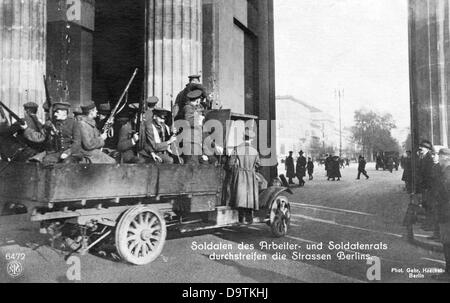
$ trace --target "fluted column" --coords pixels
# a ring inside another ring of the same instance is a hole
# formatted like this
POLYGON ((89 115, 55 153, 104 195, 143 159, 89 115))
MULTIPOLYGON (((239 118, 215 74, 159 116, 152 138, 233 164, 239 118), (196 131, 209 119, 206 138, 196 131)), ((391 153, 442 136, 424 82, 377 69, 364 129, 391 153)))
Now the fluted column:
POLYGON ((42 105, 45 94, 42 77, 45 73, 46 49, 46 0, 28 0, 24 1, 12 0, 0 0, 0 99, 13 110, 21 116, 23 104, 32 101, 42 105))
POLYGON ((165 108, 169 108, 171 100, 175 100, 176 96, 179 91, 183 89, 187 81, 187 77, 191 74, 201 73, 202 69, 202 5, 201 0, 148 0, 148 68, 147 72, 148 76, 148 96, 157 96, 161 101, 161 105, 165 108))

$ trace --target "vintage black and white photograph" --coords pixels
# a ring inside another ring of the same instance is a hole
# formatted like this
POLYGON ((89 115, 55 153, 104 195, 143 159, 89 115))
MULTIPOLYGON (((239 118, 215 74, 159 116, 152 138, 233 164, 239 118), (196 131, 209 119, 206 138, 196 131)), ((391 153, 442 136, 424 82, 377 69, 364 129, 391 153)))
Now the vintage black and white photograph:
POLYGON ((190 285, 177 294, 179 299, 206 301, 241 299, 269 301, 274 298, 266 284, 326 283, 449 283, 450 275, 450 1, 439 0, 0 0, 0 283, 179 283, 190 285), (242 284, 224 291, 195 287, 193 283, 242 284))

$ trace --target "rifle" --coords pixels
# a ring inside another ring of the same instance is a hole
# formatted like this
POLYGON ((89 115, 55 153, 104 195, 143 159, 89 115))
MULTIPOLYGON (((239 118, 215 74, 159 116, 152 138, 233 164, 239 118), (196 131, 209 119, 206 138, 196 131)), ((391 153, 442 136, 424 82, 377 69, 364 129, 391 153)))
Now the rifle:
POLYGON ((10 109, 2 102, 0 100, 0 106, 8 112, 10 116, 14 118, 19 124, 24 125, 26 124, 24 120, 22 119, 15 113, 10 109))
POLYGON ((144 96, 140 101, 138 116, 136 127, 136 133, 137 131, 139 135, 138 148, 138 157, 140 151, 144 150, 145 140, 146 140, 145 135, 145 130, 144 117, 146 112, 147 106, 146 101, 144 96))
MULTIPOLYGON (((177 148, 176 143, 173 143, 174 152, 177 157, 179 165, 183 163, 179 154, 178 147, 177 148)), ((175 125, 173 111, 173 98, 171 94, 171 126, 173 129, 175 125)))
POLYGON ((45 92, 46 100, 44 104, 44 110, 47 116, 46 119, 51 119, 52 100, 50 95, 49 93, 47 81, 46 75, 43 75, 43 77, 45 92))
POLYGON ((124 109, 127 104, 127 99, 125 99, 125 103, 123 103, 123 101, 125 97, 128 93, 130 87, 136 76, 138 72, 138 68, 136 68, 133 74, 126 87, 111 113, 104 126, 102 130, 103 133, 107 133, 109 137, 115 136, 114 135, 113 128, 115 117, 118 114, 124 109))

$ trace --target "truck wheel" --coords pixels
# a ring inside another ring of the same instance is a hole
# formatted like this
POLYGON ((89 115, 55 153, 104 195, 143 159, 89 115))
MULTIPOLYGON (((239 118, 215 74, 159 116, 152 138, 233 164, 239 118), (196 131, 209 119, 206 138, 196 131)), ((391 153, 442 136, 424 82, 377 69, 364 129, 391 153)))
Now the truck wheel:
POLYGON ((115 238, 115 242, 117 250, 122 259, 134 265, 144 265, 152 262, 159 256, 162 251, 165 241, 167 233, 166 224, 164 218, 160 215, 158 211, 150 207, 139 206, 130 209, 124 213, 116 228, 115 238))
POLYGON ((285 196, 278 196, 272 204, 270 212, 270 224, 272 233, 275 237, 279 238, 284 237, 287 233, 289 228, 290 222, 291 213, 290 208, 290 204, 288 200, 285 196))

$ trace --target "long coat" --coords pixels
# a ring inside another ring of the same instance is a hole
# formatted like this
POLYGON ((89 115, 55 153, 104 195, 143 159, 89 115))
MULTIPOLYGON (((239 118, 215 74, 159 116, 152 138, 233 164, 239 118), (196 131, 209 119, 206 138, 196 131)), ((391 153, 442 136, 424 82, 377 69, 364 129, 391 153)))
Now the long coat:
POLYGON ((437 205, 438 221, 441 225, 441 229, 440 229, 442 241, 444 243, 450 243, 450 166, 442 170, 441 171, 439 178, 437 178, 438 187, 437 192, 437 205))
POLYGON ((330 167, 328 177, 331 178, 340 178, 342 177, 340 171, 340 162, 338 157, 334 157, 332 161, 329 165, 330 167))
POLYGON ((295 175, 295 171, 294 160, 292 156, 288 156, 285 161, 285 163, 287 174, 286 174, 288 178, 293 178, 297 175, 295 175))
POLYGON ((256 168, 260 165, 260 161, 258 153, 249 143, 244 143, 236 148, 228 160, 227 167, 228 173, 226 186, 228 187, 225 191, 227 192, 227 196, 225 200, 229 203, 226 203, 235 207, 259 210, 259 186, 256 173, 256 168))
POLYGON ((296 176, 299 178, 305 177, 306 175, 306 169, 307 161, 305 157, 303 156, 302 156, 297 159, 296 172, 296 176))
POLYGON ((117 162, 113 158, 103 153, 101 149, 103 148, 105 143, 104 139, 100 137, 100 131, 97 129, 95 120, 89 118, 83 115, 78 122, 78 125, 81 136, 81 144, 80 148, 81 152, 85 157, 89 158, 92 163, 105 164, 112 164, 117 162))

